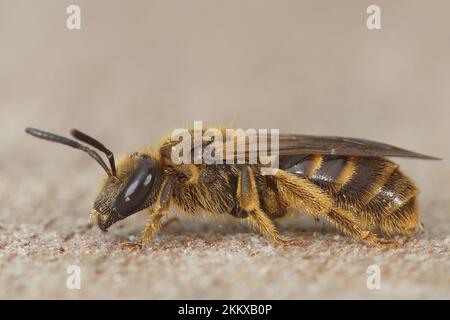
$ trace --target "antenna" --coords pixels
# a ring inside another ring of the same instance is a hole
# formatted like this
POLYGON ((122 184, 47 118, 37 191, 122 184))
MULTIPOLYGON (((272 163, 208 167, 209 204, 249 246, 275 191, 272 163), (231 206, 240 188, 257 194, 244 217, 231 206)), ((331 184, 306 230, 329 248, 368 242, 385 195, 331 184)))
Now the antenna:
POLYGON ((71 131, 71 135, 78 140, 88 144, 93 147, 105 153, 109 161, 113 177, 114 176, 116 176, 116 168, 115 164, 114 155, 112 151, 111 151, 107 148, 101 143, 97 140, 80 131, 76 129, 72 129, 71 131))
POLYGON ((93 159, 97 161, 109 176, 112 176, 111 171, 103 160, 98 154, 97 152, 75 141, 58 135, 33 128, 26 128, 25 131, 29 134, 38 138, 54 142, 63 144, 83 151, 89 154, 93 159))

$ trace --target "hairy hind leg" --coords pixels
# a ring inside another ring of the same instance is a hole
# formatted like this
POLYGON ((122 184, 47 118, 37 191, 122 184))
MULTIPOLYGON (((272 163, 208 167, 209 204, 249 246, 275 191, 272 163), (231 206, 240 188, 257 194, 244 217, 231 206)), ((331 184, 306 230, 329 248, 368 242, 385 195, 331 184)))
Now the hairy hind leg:
POLYGON ((343 210, 339 209, 333 209, 324 214, 325 218, 335 225, 340 231, 349 236, 362 241, 370 245, 373 245, 381 247, 398 247, 398 242, 394 240, 383 240, 378 238, 375 234, 370 231, 366 230, 362 227, 360 222, 355 219, 352 214, 343 210))
POLYGON ((315 218, 320 214, 324 216, 327 220, 335 225, 340 231, 349 236, 363 241, 371 245, 384 246, 394 246, 398 244, 394 241, 385 241, 377 238, 376 235, 365 229, 359 219, 352 213, 337 207, 332 198, 317 186, 306 178, 288 173, 279 169, 275 176, 278 190, 286 202, 289 203, 291 208, 305 210, 315 218))

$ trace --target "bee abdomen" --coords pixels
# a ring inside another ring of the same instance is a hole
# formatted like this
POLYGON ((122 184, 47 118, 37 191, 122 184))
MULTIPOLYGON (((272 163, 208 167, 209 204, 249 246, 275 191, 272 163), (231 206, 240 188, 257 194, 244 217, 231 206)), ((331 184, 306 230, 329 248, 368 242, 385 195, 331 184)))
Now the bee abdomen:
POLYGON ((419 221, 415 196, 418 194, 418 190, 409 178, 402 174, 398 169, 398 165, 384 158, 364 157, 348 157, 312 155, 295 159, 291 157, 290 161, 279 162, 283 170, 306 177, 329 193, 337 206, 354 213, 355 217, 359 218, 368 228, 372 229, 378 227, 386 233, 407 232, 417 228, 419 221))
POLYGON ((357 214, 369 227, 373 228, 378 226, 382 231, 389 234, 396 233, 407 233, 416 229, 419 224, 419 220, 416 197, 420 191, 417 188, 409 178, 403 174, 396 168, 383 185, 379 187, 375 196, 359 210, 357 214))
POLYGON ((415 231, 419 227, 420 223, 417 201, 417 197, 413 197, 405 203, 400 207, 396 209, 387 216, 384 217, 380 220, 379 225, 382 231, 388 234, 396 234, 394 233, 408 234, 415 231))
POLYGON ((343 173, 349 162, 349 158, 345 157, 326 156, 316 155, 307 155, 309 156, 293 157, 288 157, 280 160, 280 168, 286 171, 297 175, 306 177, 323 188, 329 190, 337 190, 337 186, 339 178, 343 173))
POLYGON ((348 209, 361 209, 370 202, 378 194, 381 187, 384 186, 390 177, 397 169, 398 165, 388 160, 381 158, 370 158, 360 157, 358 158, 349 158, 347 165, 350 168, 344 178, 341 178, 338 184, 338 191, 334 194, 337 204, 342 207, 348 209))
POLYGON ((387 160, 380 158, 347 157, 341 156, 309 155, 301 158, 297 158, 299 162, 293 163, 280 162, 283 170, 284 170, 307 178, 323 189, 329 192, 337 202, 337 204, 344 207, 361 206, 369 202, 371 198, 375 195, 376 191, 387 179, 397 166, 397 165, 387 160))

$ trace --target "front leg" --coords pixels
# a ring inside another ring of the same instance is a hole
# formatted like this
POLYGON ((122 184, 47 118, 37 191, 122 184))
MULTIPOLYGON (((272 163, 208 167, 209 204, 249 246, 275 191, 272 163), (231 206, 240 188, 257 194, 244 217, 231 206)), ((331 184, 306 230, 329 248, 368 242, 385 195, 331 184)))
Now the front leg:
POLYGON ((139 241, 135 242, 127 242, 121 243, 121 249, 142 249, 144 245, 145 245, 158 233, 161 228, 163 224, 162 219, 168 211, 159 209, 158 211, 149 211, 149 220, 146 225, 143 231, 139 241))
POLYGON ((151 240, 158 232, 161 228, 163 224, 162 219, 168 212, 168 210, 172 188, 174 181, 174 176, 167 176, 162 183, 161 188, 158 194, 155 205, 152 211, 149 212, 149 220, 142 234, 139 242, 135 243, 123 243, 121 248, 131 248, 129 249, 141 248, 151 240))
POLYGON ((167 214, 168 210, 163 210, 159 209, 161 210, 155 211, 150 213, 150 217, 148 222, 142 234, 139 244, 143 246, 149 242, 158 233, 161 228, 163 224, 162 222, 162 218, 167 214))

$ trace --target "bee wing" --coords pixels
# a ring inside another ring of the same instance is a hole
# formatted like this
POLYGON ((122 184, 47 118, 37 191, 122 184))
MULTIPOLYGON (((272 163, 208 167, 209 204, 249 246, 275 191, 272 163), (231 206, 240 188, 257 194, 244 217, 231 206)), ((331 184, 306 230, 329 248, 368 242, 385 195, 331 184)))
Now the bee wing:
MULTIPOLYGON (((329 136, 297 135, 293 134, 279 134, 279 148, 278 152, 269 149, 272 148, 270 138, 265 147, 259 144, 246 142, 245 147, 245 156, 247 157, 257 152, 267 152, 266 148, 269 148, 268 154, 277 154, 280 156, 291 156, 317 154, 322 155, 350 156, 369 157, 402 157, 432 160, 440 160, 440 158, 426 155, 396 147, 391 145, 379 142, 356 138, 329 136)), ((234 156, 237 159, 243 157, 235 151, 234 156)))
MULTIPOLYGON (((257 158, 263 152, 269 155, 277 155, 281 157, 295 156, 316 154, 323 155, 349 156, 368 157, 401 157, 431 160, 442 160, 439 158, 407 150, 383 143, 364 139, 344 137, 330 136, 298 135, 294 134, 280 134, 278 141, 278 151, 272 150, 273 146, 269 135, 266 143, 262 145, 261 140, 255 139, 246 139, 238 143, 233 137, 231 141, 227 136, 224 141, 217 146, 215 142, 207 141, 202 141, 200 151, 209 145, 222 148, 224 161, 228 160, 235 161, 241 159, 257 158), (233 143, 233 147, 228 145, 233 143)), ((169 142, 163 146, 168 153, 177 142, 169 142)), ((195 144, 190 151, 194 153, 195 144)))
POLYGON ((383 143, 364 139, 343 137, 329 136, 298 135, 290 134, 281 134, 279 138, 279 155, 286 155, 318 154, 325 155, 353 156, 368 157, 402 157, 423 159, 432 160, 441 160, 438 158, 407 150, 383 143))

